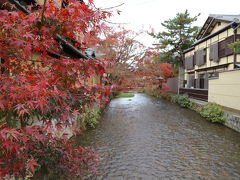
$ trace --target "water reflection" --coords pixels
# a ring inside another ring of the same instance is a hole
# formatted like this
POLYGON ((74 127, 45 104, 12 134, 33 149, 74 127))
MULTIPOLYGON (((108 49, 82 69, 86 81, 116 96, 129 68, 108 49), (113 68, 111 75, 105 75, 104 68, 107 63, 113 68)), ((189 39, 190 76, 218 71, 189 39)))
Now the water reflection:
POLYGON ((78 138, 77 141, 80 145, 93 146, 101 156, 101 160, 95 177, 91 177, 88 179, 124 180, 122 179, 130 180, 134 179, 138 180, 177 179, 214 179, 219 180, 223 179, 240 180, 240 134, 233 131, 221 125, 211 124, 192 111, 181 108, 174 104, 160 100, 156 100, 144 94, 136 94, 134 98, 120 98, 112 100, 105 112, 100 124, 97 128, 78 138))

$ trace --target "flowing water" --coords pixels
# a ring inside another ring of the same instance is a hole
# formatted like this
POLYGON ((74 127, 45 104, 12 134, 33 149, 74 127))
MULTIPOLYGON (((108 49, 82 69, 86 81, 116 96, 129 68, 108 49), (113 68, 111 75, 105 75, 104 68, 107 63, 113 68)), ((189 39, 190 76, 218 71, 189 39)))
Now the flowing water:
POLYGON ((156 100, 144 94, 135 94, 134 98, 120 98, 112 100, 107 108, 99 125, 96 129, 87 132, 84 136, 80 136, 76 141, 82 145, 94 147, 99 155, 101 156, 96 175, 89 179, 110 180, 173 180, 189 179, 214 180, 240 180, 240 134, 219 124, 211 124, 192 111, 178 107, 177 105, 161 100, 156 100))

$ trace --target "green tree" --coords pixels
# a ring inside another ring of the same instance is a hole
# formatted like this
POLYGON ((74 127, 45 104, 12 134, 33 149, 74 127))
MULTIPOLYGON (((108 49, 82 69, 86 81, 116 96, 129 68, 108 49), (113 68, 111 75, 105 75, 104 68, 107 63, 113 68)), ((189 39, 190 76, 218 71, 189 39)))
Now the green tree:
POLYGON ((199 26, 193 26, 193 24, 197 19, 200 14, 196 15, 198 16, 191 17, 187 9, 184 13, 177 13, 175 17, 172 19, 167 20, 160 24, 165 28, 165 31, 160 32, 155 34, 156 33, 150 33, 150 35, 158 40, 157 44, 160 48, 160 52, 158 53, 157 60, 161 62, 166 62, 172 64, 176 67, 182 66, 183 65, 182 61, 183 57, 183 51, 191 47, 199 30, 199 26))
POLYGON ((234 50, 235 53, 240 54, 240 40, 237 40, 237 41, 231 44, 230 43, 230 47, 234 50))

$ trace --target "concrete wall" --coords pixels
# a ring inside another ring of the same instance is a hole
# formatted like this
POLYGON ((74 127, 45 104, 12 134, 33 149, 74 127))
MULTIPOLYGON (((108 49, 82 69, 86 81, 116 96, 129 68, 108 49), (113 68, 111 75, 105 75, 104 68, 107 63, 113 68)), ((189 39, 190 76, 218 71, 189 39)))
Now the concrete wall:
POLYGON ((172 77, 174 78, 170 78, 168 79, 166 84, 169 89, 169 91, 176 93, 178 92, 178 77, 172 77))
POLYGON ((209 102, 216 102, 216 103, 226 107, 238 110, 240 110, 240 70, 234 70, 232 71, 228 71, 219 73, 219 78, 217 79, 209 79, 209 102))

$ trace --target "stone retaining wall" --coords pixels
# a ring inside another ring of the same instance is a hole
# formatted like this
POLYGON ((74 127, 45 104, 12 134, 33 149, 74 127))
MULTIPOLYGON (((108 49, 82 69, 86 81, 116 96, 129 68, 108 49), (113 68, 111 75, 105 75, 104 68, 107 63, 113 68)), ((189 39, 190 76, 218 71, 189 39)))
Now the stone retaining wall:
MULTIPOLYGON (((238 114, 234 114, 236 113, 230 112, 225 110, 224 116, 226 120, 224 120, 226 121, 222 124, 238 132, 240 132, 240 115, 238 114)), ((200 100, 199 102, 193 99, 190 99, 193 105, 196 106, 202 106, 208 103, 204 102, 202 103, 200 100)))
MULTIPOLYGON (((240 132, 240 114, 238 114, 231 112, 225 110, 224 116, 226 119, 224 123, 222 124, 238 132, 240 132)), ((208 103, 204 101, 201 101, 193 99, 190 98, 191 101, 194 107, 199 107, 204 105, 208 103)), ((173 95, 171 95, 172 102, 174 100, 175 96, 173 95)))
MULTIPOLYGON (((224 123, 222 124, 238 132, 240 132, 240 114, 238 114, 225 110, 224 109, 225 113, 224 116, 226 119, 224 123)), ((152 93, 146 92, 148 94, 153 96, 157 98, 162 98, 168 100, 172 102, 174 102, 175 98, 175 94, 164 93, 160 94, 156 93, 152 93)), ((203 106, 207 104, 207 102, 194 99, 190 98, 190 102, 191 101, 193 106, 192 106, 191 110, 195 110, 198 106, 199 107, 203 106)))
POLYGON ((223 124, 226 126, 237 131, 238 132, 240 132, 240 115, 235 114, 230 112, 225 112, 225 115, 224 115, 226 119, 225 123, 223 124))

